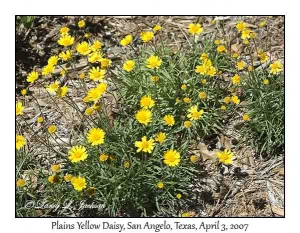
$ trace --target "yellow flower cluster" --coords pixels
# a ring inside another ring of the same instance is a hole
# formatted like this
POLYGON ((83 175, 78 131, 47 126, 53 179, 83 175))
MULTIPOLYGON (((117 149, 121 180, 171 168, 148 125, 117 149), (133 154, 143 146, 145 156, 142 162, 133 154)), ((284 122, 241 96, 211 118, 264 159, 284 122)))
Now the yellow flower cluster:
MULTIPOLYGON (((231 102, 237 105, 240 103, 240 99, 237 97, 239 96, 233 95, 230 97, 231 96, 227 96, 223 99, 224 103, 229 104, 231 102)), ((226 110, 226 106, 224 106, 222 110, 226 110)))
POLYGON ((203 53, 200 58, 201 61, 202 59, 202 65, 200 65, 196 66, 195 72, 203 75, 214 76, 216 73, 216 68, 212 65, 212 61, 209 59, 207 54, 205 53, 203 53))
POLYGON ((87 96, 82 99, 86 102, 95 102, 99 100, 102 96, 106 90, 107 88, 107 84, 102 82, 103 83, 101 83, 94 88, 91 88, 88 92, 87 96))
POLYGON ((254 32, 248 28, 247 29, 247 24, 244 22, 241 21, 236 24, 237 31, 241 33, 241 39, 243 39, 244 44, 249 44, 248 39, 254 38, 256 37, 256 33, 254 32))

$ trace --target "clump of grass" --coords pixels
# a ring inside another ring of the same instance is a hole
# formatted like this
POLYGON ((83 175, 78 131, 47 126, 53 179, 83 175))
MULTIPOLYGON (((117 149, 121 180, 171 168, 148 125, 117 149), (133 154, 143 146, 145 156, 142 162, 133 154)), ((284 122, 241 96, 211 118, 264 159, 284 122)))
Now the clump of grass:
POLYGON ((247 140, 257 152, 263 154, 264 156, 275 156, 284 152, 284 79, 283 74, 273 75, 267 73, 262 70, 255 73, 255 75, 250 76, 245 87, 245 94, 247 102, 247 106, 248 112, 251 117, 251 121, 242 129, 243 134, 247 140))

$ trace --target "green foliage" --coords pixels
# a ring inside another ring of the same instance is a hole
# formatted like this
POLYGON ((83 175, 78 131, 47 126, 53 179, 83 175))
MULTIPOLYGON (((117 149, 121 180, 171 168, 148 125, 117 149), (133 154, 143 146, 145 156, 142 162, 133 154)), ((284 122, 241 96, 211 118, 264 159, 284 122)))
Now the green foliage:
POLYGON ((245 125, 242 132, 246 139, 258 152, 263 154, 266 156, 273 156, 284 152, 284 78, 283 74, 273 75, 267 73, 263 69, 252 74, 248 79, 244 87, 247 103, 248 112, 252 119, 249 123, 245 125), (264 78, 269 80, 269 85, 264 85, 263 82, 264 78))
POLYGON ((19 16, 19 20, 20 20, 19 22, 25 26, 25 28, 29 29, 32 25, 36 17, 37 16, 19 16))

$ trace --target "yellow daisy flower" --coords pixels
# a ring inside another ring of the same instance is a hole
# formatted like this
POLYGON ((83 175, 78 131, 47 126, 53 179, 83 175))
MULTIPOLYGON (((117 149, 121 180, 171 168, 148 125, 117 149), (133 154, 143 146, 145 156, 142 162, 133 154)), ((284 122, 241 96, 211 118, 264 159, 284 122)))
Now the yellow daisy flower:
POLYGON ((153 139, 149 139, 148 141, 146 136, 143 136, 141 141, 136 141, 135 143, 135 147, 138 147, 137 152, 141 152, 140 151, 148 153, 152 153, 155 144, 153 139))
POLYGON ((134 69, 135 65, 135 62, 132 60, 128 60, 124 63, 123 68, 125 71, 130 72, 134 69))
POLYGON ((111 65, 112 61, 110 59, 106 58, 102 58, 101 60, 100 58, 101 67, 102 69, 106 69, 111 65))
POLYGON ((16 183, 16 186, 19 187, 24 187, 26 183, 24 179, 18 179, 16 183))
POLYGON ((101 154, 99 157, 99 159, 102 163, 103 162, 107 161, 108 157, 109 156, 105 154, 101 154))
POLYGON ((96 51, 91 53, 90 52, 88 59, 88 60, 90 63, 94 63, 98 62, 100 63, 102 58, 102 54, 100 52, 96 51))
POLYGON ((120 45, 124 46, 128 46, 130 43, 131 45, 131 43, 133 39, 132 35, 127 35, 120 41, 120 45))
POLYGON ((78 23, 78 27, 80 28, 85 27, 85 21, 84 20, 80 20, 78 23))
POLYGON ((59 81, 55 81, 55 82, 50 84, 46 89, 50 94, 55 94, 58 89, 60 84, 59 81))
POLYGON ((235 75, 230 79, 232 79, 232 83, 235 85, 236 85, 240 84, 241 80, 241 77, 240 76, 236 74, 237 75, 235 75))
POLYGON ((250 117, 246 112, 243 116, 243 120, 245 121, 249 121, 250 119, 250 117))
POLYGON ((268 85, 269 84, 269 80, 268 79, 264 79, 263 82, 264 85, 268 85))
POLYGON ((178 165, 180 161, 180 156, 179 152, 178 152, 175 150, 172 149, 168 150, 168 151, 164 153, 164 161, 163 161, 166 165, 171 166, 173 167, 178 165))
POLYGON ((192 126, 192 122, 190 121, 185 121, 184 124, 185 129, 186 128, 190 128, 192 126))
POLYGON ((166 138, 166 134, 162 132, 160 132, 156 134, 155 141, 160 142, 158 143, 163 143, 164 142, 166 138))
POLYGON ((135 116, 139 123, 146 125, 147 125, 152 121, 151 117, 152 119, 152 115, 151 111, 150 111, 146 109, 142 109, 138 111, 135 116))
POLYGON ((41 116, 37 118, 37 122, 40 123, 42 123, 44 120, 45 119, 41 116))
POLYGON ((16 107, 16 115, 18 116, 19 115, 23 115, 24 106, 23 106, 22 102, 17 102, 16 107))
POLYGON ((75 163, 80 161, 84 161, 88 156, 87 151, 86 153, 86 148, 84 146, 78 145, 77 146, 73 146, 69 151, 69 155, 71 155, 67 158, 72 161, 71 162, 75 163))
POLYGON ((225 105, 223 105, 219 108, 224 111, 227 109, 225 105))
POLYGON ((67 182, 70 182, 73 177, 71 174, 67 174, 64 176, 64 180, 67 182))
POLYGON ((57 97, 61 98, 66 96, 66 95, 68 91, 68 87, 66 86, 62 86, 64 87, 59 87, 57 91, 57 97))
POLYGON ((228 96, 227 96, 222 100, 227 104, 229 104, 231 102, 231 98, 228 96))
POLYGON ((152 69, 156 68, 157 69, 161 66, 162 62, 162 60, 157 56, 152 55, 152 56, 149 57, 146 62, 146 67, 152 69))
POLYGON ((58 44, 66 47, 72 45, 74 42, 75 38, 69 35, 69 34, 66 34, 62 35, 58 41, 58 44))
POLYGON ((189 114, 186 116, 191 120, 197 120, 201 118, 204 112, 203 110, 198 111, 198 107, 194 105, 193 107, 192 105, 192 107, 188 109, 189 114))
POLYGON ((48 65, 53 66, 54 66, 58 63, 59 57, 57 56, 51 56, 48 60, 48 65))
POLYGON ((94 146, 99 145, 104 143, 104 139, 105 133, 102 129, 98 128, 93 128, 91 129, 90 129, 88 134, 87 137, 89 144, 90 142, 92 146, 94 146))
POLYGON ((32 83, 34 83, 38 78, 38 73, 36 71, 32 71, 27 77, 27 82, 32 83))
POLYGON ((42 75, 46 75, 45 76, 50 74, 54 72, 55 68, 55 66, 54 66, 50 64, 51 65, 47 64, 49 65, 43 67, 42 71, 42 75))
POLYGON ((51 170, 54 172, 59 172, 61 168, 61 165, 59 164, 54 164, 53 166, 52 164, 51 170))
POLYGON ((60 28, 60 34, 63 35, 68 34, 69 30, 69 28, 65 26, 64 26, 60 28))
POLYGON ((55 175, 52 175, 48 177, 48 182, 52 184, 55 183, 57 184, 60 183, 60 179, 59 176, 55 175))
POLYGON ((190 161, 193 163, 197 162, 198 158, 196 155, 191 155, 190 157, 190 161))
POLYGON ((58 128, 54 125, 50 125, 48 128, 48 132, 51 134, 55 133, 57 129, 58 128))
POLYGON ((240 102, 240 98, 239 100, 238 96, 235 96, 235 95, 231 97, 231 101, 235 104, 238 105, 240 102))
POLYGON ((79 54, 83 55, 87 55, 92 51, 89 44, 86 42, 84 41, 78 44, 77 45, 76 49, 79 54))
POLYGON ((186 90, 187 89, 187 85, 185 84, 184 83, 181 87, 181 90, 186 90))
POLYGON ((105 83, 101 83, 95 88, 91 88, 88 92, 87 96, 86 97, 86 101, 89 102, 95 102, 99 100, 106 90, 107 88, 107 84, 105 83))
POLYGON ((236 66, 238 70, 243 70, 245 68, 246 64, 244 61, 238 61, 236 66))
POLYGON ((94 81, 102 80, 103 79, 105 74, 106 74, 106 70, 102 69, 101 69, 98 67, 91 67, 93 68, 89 70, 89 78, 94 81))
POLYGON ((202 26, 200 25, 202 24, 196 24, 192 23, 188 25, 188 32, 193 35, 197 35, 201 33, 203 30, 202 26))
POLYGON ((71 59, 72 55, 72 54, 71 50, 66 50, 68 51, 62 52, 59 54, 59 59, 60 57, 63 61, 67 61, 71 59))
POLYGON ((162 27, 159 25, 155 25, 153 28, 154 31, 158 31, 162 30, 162 27))
POLYGON ((164 183, 162 182, 158 182, 156 186, 157 186, 158 189, 163 189, 164 187, 164 183))
POLYGON ((260 59, 261 63, 266 63, 267 62, 269 57, 267 55, 264 51, 261 50, 258 54, 258 56, 260 59))
POLYGON ((224 45, 219 45, 217 48, 217 52, 220 53, 226 52, 226 49, 224 45))
POLYGON ((89 107, 87 109, 86 107, 85 114, 85 115, 90 116, 94 111, 94 109, 89 107))
POLYGON ((26 89, 23 89, 22 88, 21 93, 24 97, 27 93, 27 90, 26 89))
POLYGON ((150 31, 146 31, 148 32, 141 32, 140 35, 141 38, 144 43, 146 43, 152 40, 154 36, 154 33, 150 31))
POLYGON ((163 119, 165 124, 169 126, 173 126, 175 123, 175 121, 174 116, 170 115, 165 115, 163 119))
POLYGON ((206 93, 202 91, 203 92, 199 92, 199 95, 198 95, 200 99, 206 99, 207 95, 206 93))
POLYGON ((283 70, 283 66, 280 61, 277 61, 273 62, 270 66, 270 73, 275 74, 276 74, 282 71, 283 70))
POLYGON ((182 99, 184 100, 183 101, 186 103, 191 103, 191 98, 187 97, 186 97, 182 99))
POLYGON ((225 149, 222 153, 222 151, 220 152, 216 152, 216 154, 220 162, 226 164, 224 165, 228 165, 232 164, 232 160, 234 155, 233 154, 230 150, 225 149))
POLYGON ((91 47, 92 51, 95 51, 93 52, 100 50, 102 46, 102 44, 99 40, 95 40, 93 43, 93 45, 91 47))
POLYGON ((155 83, 159 81, 159 77, 157 76, 151 76, 151 81, 155 83))
POLYGON ((241 21, 236 24, 236 27, 240 33, 242 31, 245 29, 246 29, 246 23, 241 21))
POLYGON ((192 217, 192 216, 189 212, 185 212, 181 214, 181 217, 192 217))
POLYGON ((130 168, 130 164, 131 165, 129 161, 124 161, 123 166, 126 170, 127 169, 130 168))
POLYGON ((145 109, 148 109, 152 108, 155 104, 154 100, 149 96, 143 96, 140 101, 140 106, 145 109))
POLYGON ((81 191, 86 188, 86 179, 82 177, 78 176, 79 177, 73 177, 71 180, 71 182, 75 190, 80 191, 81 191))
POLYGON ((16 149, 19 150, 26 145, 26 139, 21 135, 16 135, 16 149))

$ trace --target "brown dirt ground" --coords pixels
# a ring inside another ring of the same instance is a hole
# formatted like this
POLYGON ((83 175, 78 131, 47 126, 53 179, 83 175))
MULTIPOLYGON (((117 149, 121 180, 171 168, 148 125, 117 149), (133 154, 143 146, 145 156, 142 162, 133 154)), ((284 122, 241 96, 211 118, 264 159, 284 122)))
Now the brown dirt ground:
MULTIPOLYGON (((231 217, 250 216, 284 216, 284 166, 283 155, 277 156, 265 161, 258 158, 251 149, 245 146, 237 152, 237 160, 232 170, 221 173, 210 159, 202 162, 209 173, 214 186, 208 194, 207 199, 203 198, 203 208, 201 216, 231 217)), ((188 44, 186 38, 186 30, 188 23, 199 22, 203 24, 205 31, 202 36, 209 38, 227 37, 231 45, 235 44, 237 40, 231 32, 237 21, 242 20, 248 23, 248 26, 256 30, 259 43, 258 47, 266 49, 277 59, 283 59, 284 53, 284 18, 275 16, 271 17, 236 17, 232 16, 228 17, 222 16, 217 17, 191 16, 147 16, 143 17, 131 16, 122 16, 114 17, 98 16, 92 17, 84 17, 89 24, 92 36, 100 39, 105 45, 105 52, 110 57, 118 57, 122 58, 123 54, 119 47, 118 42, 121 37, 128 34, 138 35, 141 30, 149 30, 156 24, 160 24, 163 28, 161 36, 175 51, 180 49, 188 44), (268 33, 256 27, 261 20, 266 20, 268 25, 268 33), (211 25, 211 19, 216 19, 216 25, 211 25)), ((56 42, 58 38, 58 31, 61 25, 75 25, 79 17, 38 17, 30 30, 17 29, 16 42, 16 88, 17 96, 22 88, 26 87, 25 77, 38 63, 40 67, 46 64, 48 57, 54 52, 49 48, 57 48, 56 42)), ((76 135, 76 131, 80 130, 81 122, 79 117, 69 109, 68 105, 62 101, 57 102, 56 110, 49 107, 50 97, 40 88, 34 87, 29 91, 34 91, 37 100, 44 109, 46 117, 60 126, 58 130, 67 144, 70 140, 67 135, 72 134, 76 135)), ((25 110, 30 124, 36 132, 28 131, 26 137, 35 142, 36 135, 42 135, 41 126, 35 123, 39 111, 34 99, 29 96, 25 100, 29 107, 25 110)), ((42 156, 48 153, 42 147, 32 149, 37 155, 38 162, 47 169, 54 162, 60 162, 54 158, 42 156)), ((78 91, 70 93, 74 96, 74 101, 84 110, 84 106, 80 106, 78 91)), ((85 70, 85 63, 78 69, 85 70)), ((76 81, 72 85, 77 86, 76 81)), ((239 49, 233 46, 232 49, 239 49)))

